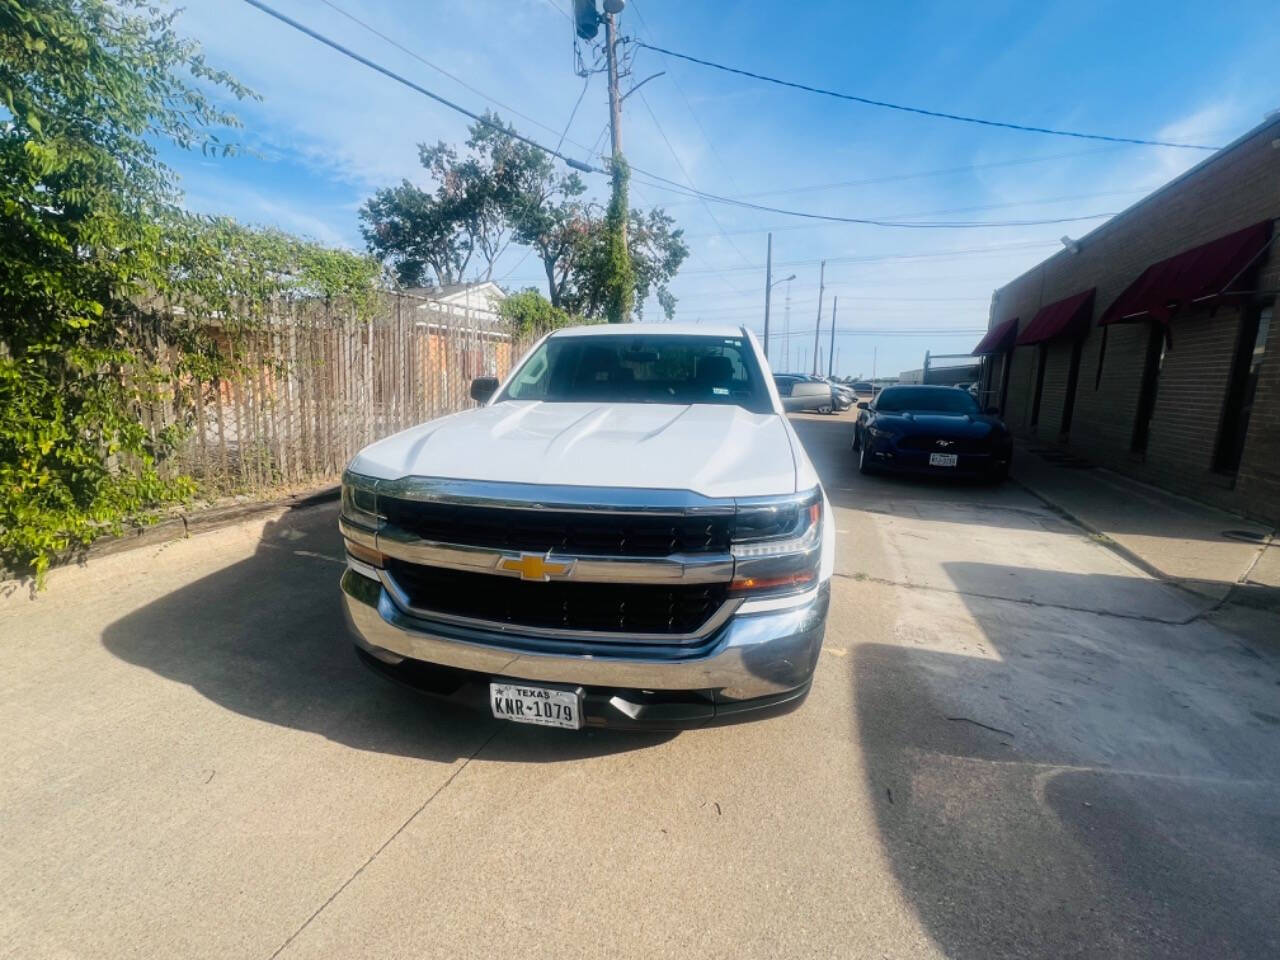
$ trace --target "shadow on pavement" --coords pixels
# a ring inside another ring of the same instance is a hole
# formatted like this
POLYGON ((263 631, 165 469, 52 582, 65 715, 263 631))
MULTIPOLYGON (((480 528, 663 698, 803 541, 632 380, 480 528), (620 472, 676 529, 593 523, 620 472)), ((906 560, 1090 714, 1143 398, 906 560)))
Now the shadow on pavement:
POLYGON ((267 525, 255 555, 179 589, 110 625, 104 632, 103 645, 117 657, 188 686, 229 710, 270 723, 314 733, 358 749, 447 762, 470 755, 500 726, 503 732, 484 749, 485 760, 554 762, 645 748, 672 737, 607 731, 556 731, 504 725, 482 714, 435 701, 374 676, 358 662, 345 624, 338 588, 342 551, 333 508, 293 512, 267 525))
MULTIPOLYGON (((1280 873, 1280 673, 1210 626, 1166 626, 965 596, 964 602, 993 654, 962 655, 962 641, 934 634, 931 643, 947 650, 873 643, 856 648, 853 665, 856 724, 880 835, 902 890, 945 956, 962 960, 1008 957, 1256 957, 1280 955, 1280 917, 1274 901, 1280 873)), ((1012 570, 1041 593, 1117 599, 1161 585, 1142 580, 1040 571, 1012 570)), ((966 592, 992 575, 986 565, 948 564, 956 589, 966 592)))

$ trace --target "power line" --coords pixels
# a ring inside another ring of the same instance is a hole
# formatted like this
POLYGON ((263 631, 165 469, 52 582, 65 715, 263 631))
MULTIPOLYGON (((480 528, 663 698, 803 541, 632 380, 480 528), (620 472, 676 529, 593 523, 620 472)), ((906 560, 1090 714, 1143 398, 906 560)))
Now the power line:
MULTIPOLYGON (((1090 199, 1126 197, 1149 193, 1152 188, 1137 188, 1119 191, 1108 191, 1092 193, 1032 199, 937 209, 906 214, 893 215, 887 218, 896 220, 907 217, 919 217, 1044 205, 1090 199)), ((819 225, 791 225, 782 227, 744 229, 731 232, 735 235, 745 235, 789 229, 821 228, 819 225)), ((685 234, 691 239, 705 234, 685 234)))
MULTIPOLYGON (((1032 249, 1061 246, 1059 241, 1022 241, 1012 243, 991 245, 986 247, 968 248, 928 252, 853 256, 824 258, 830 264, 854 264, 916 261, 920 260, 961 258, 967 256, 991 255, 1014 250, 1032 249)), ((682 271, 682 275, 689 273, 712 272, 732 272, 748 270, 764 270, 764 264, 754 264, 749 267, 730 267, 707 271, 682 271)), ((817 258, 774 262, 776 267, 815 265, 821 261, 817 258)))
POLYGON ((982 170, 1031 164, 1112 152, 1121 147, 1109 146, 1084 150, 976 164, 881 176, 765 190, 738 194, 734 199, 748 199, 765 196, 813 192, 849 187, 945 176, 982 170))
POLYGON ((431 99, 488 127, 543 151, 560 159, 572 168, 587 172, 605 173, 606 171, 547 148, 537 142, 485 117, 475 113, 433 92, 365 57, 278 11, 259 0, 243 0, 248 4, 336 51, 431 99))
MULTIPOLYGON (((552 134, 557 133, 554 128, 504 103, 429 60, 410 48, 329 0, 319 0, 331 9, 397 49, 434 70, 490 103, 552 134)), ((570 143, 582 149, 586 149, 585 145, 571 140, 570 143)), ((564 16, 570 16, 561 9, 557 7, 564 16)))
POLYGON ((722 71, 778 85, 847 101, 931 117, 1019 131, 1090 140, 1206 151, 1217 151, 1220 147, 1138 138, 1121 137, 1039 127, 967 116, 888 102, 830 90, 792 81, 788 81, 677 52, 633 39, 636 45, 663 54, 722 71))
MULTIPOLYGON (((638 94, 654 124, 660 136, 685 179, 690 189, 697 189, 692 179, 667 136, 642 90, 638 94)), ((742 252, 728 235, 705 199, 701 200, 707 214, 717 228, 720 234, 744 263, 749 264, 750 260, 742 252)))
MULTIPOLYGON (((1110 212, 1077 217, 1032 220, 990 221, 937 221, 899 222, 866 218, 842 217, 790 210, 736 200, 696 189, 692 190, 671 179, 633 167, 633 171, 660 183, 646 184, 657 189, 665 189, 714 202, 802 218, 834 222, 915 229, 975 228, 1057 224, 1095 219, 1115 215, 1110 212)), ((368 58, 363 56, 276 10, 260 0, 243 0, 248 4, 351 59, 485 126, 532 146, 560 159, 572 168, 587 172, 608 174, 607 170, 575 159, 556 150, 552 150, 533 140, 439 95, 368 58)), ((669 52, 656 47, 661 52, 669 52)))
POLYGON ((585 75, 583 87, 572 109, 563 131, 560 135, 556 149, 558 150, 563 143, 586 93, 590 82, 590 78, 592 74, 589 72, 585 75))
POLYGON ((1072 217, 994 221, 905 221, 841 216, 793 210, 748 202, 685 187, 675 181, 632 167, 634 172, 657 182, 646 182, 646 186, 743 208, 820 221, 855 224, 892 228, 923 229, 974 228, 1028 226, 1077 222, 1114 216, 1115 212, 1104 212, 1072 217))
MULTIPOLYGON (((971 329, 955 329, 951 328, 929 329, 863 328, 836 329, 836 336, 873 336, 885 338, 904 337, 931 337, 962 336, 966 337, 979 336, 987 332, 985 328, 975 327, 971 329)), ((810 330, 797 330, 776 334, 780 340, 797 337, 812 337, 810 330)), ((771 331, 771 340, 774 335, 771 331)), ((693 312, 694 317, 698 314, 693 312)))

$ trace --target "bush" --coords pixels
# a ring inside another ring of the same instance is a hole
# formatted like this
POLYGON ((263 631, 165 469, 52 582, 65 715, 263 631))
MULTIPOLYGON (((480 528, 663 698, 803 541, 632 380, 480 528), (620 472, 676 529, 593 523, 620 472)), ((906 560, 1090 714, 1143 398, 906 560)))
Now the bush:
POLYGON ((174 383, 226 374, 230 364, 206 334, 208 317, 216 315, 230 336, 260 319, 271 300, 282 295, 371 297, 377 266, 367 258, 331 251, 270 231, 252 231, 226 220, 193 217, 178 210, 175 176, 156 156, 159 140, 224 156, 234 149, 215 133, 237 123, 210 98, 213 90, 240 97, 253 95, 231 77, 206 65, 197 45, 173 33, 173 14, 161 14, 140 0, 0 0, 0 99, 8 116, 0 121, 0 560, 12 567, 33 569, 39 580, 56 556, 120 526, 124 519, 190 495, 194 484, 162 466, 182 435, 181 421, 157 429, 147 414, 159 405, 173 404, 174 383))

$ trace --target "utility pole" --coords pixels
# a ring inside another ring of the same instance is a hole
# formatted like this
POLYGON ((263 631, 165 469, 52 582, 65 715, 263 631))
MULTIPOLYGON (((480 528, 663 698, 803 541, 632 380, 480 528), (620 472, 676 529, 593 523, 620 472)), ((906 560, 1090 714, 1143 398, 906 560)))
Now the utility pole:
POLYGON ((791 284, 788 280, 786 287, 786 292, 784 310, 784 345, 785 351, 784 370, 791 371, 790 358, 791 354, 790 345, 791 284))
POLYGON ((835 354, 835 348, 836 319, 838 304, 838 296, 833 298, 833 310, 830 343, 830 348, 828 352, 828 379, 833 377, 835 354))
MULTIPOLYGON (((606 30, 607 67, 610 107, 613 189, 615 199, 622 188, 621 98, 619 88, 619 76, 617 60, 617 30, 616 15, 620 13, 625 5, 624 0, 605 0, 604 22, 606 30)), ((627 243, 627 211, 623 211, 621 231, 623 250, 629 254, 627 243)))
POLYGON ((822 307, 823 293, 825 288, 824 284, 825 270, 825 260, 822 260, 820 266, 820 284, 819 301, 816 321, 812 371, 813 375, 817 375, 819 371, 819 358, 820 330, 822 307))
POLYGON ((764 314, 763 343, 764 354, 767 361, 769 355, 770 313, 770 307, 772 283, 771 277, 772 257, 772 235, 770 231, 767 236, 766 286, 766 294, 764 314))

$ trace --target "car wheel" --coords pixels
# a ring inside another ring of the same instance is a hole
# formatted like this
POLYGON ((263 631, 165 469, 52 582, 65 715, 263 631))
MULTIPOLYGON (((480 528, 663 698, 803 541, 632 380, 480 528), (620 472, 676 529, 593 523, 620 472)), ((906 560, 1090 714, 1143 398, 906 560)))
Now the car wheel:
POLYGON ((854 452, 858 452, 861 448, 861 441, 859 432, 855 426, 853 433, 853 438, 851 448, 854 452))
POLYGON ((858 469, 860 474, 868 475, 874 472, 872 459, 868 452, 868 444, 864 442, 859 445, 859 454, 858 469))

